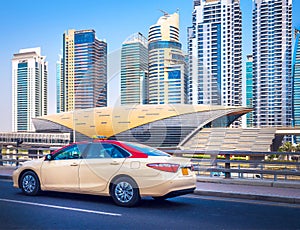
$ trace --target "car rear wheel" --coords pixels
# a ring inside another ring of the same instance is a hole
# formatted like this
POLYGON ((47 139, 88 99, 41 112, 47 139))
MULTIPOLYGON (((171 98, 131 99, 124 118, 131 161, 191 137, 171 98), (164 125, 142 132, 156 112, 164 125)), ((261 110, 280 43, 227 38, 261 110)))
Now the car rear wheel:
POLYGON ((138 204, 141 198, 140 197, 138 186, 134 180, 128 177, 120 177, 115 180, 112 185, 111 190, 111 195, 113 200, 117 205, 126 207, 130 207, 134 206, 138 204))
POLYGON ((39 193, 40 189, 40 184, 39 180, 37 176, 34 172, 30 171, 26 171, 22 176, 20 181, 20 185, 23 193, 26 195, 32 195, 30 196, 36 195, 39 193))

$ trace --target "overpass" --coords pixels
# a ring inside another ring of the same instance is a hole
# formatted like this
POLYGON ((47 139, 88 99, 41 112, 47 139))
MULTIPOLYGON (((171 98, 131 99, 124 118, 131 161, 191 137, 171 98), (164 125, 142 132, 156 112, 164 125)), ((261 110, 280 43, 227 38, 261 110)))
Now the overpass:
POLYGON ((42 149, 44 148, 49 149, 52 147, 61 147, 70 143, 70 133, 47 133, 25 132, 0 132, 0 146, 5 148, 10 147, 18 147, 22 146, 22 148, 31 149, 29 148, 36 149, 40 148, 42 149))
MULTIPOLYGON (((286 127, 287 128, 281 127, 278 128, 272 127, 270 128, 248 128, 244 129, 240 128, 204 128, 189 137, 187 141, 179 143, 178 147, 185 150, 194 149, 200 150, 235 151, 246 151, 261 152, 276 151, 281 144, 283 136, 290 135, 300 136, 300 128, 286 127)), ((52 148, 59 148, 72 142, 72 132, 58 133, 47 132, 42 133, 36 132, 0 132, 0 148, 12 148, 10 149, 19 148, 29 150, 49 150, 52 148)))
POLYGON ((291 135, 300 136, 300 126, 299 128, 297 127, 277 127, 276 130, 276 135, 291 135))

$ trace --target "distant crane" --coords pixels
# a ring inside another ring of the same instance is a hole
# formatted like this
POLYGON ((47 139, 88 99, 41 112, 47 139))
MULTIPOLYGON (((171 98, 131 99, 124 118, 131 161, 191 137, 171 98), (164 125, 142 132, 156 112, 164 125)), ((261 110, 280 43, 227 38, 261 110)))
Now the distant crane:
POLYGON ((160 11, 165 15, 163 16, 168 16, 170 14, 168 12, 161 10, 160 11))
MULTIPOLYGON (((165 15, 163 16, 168 16, 169 14, 169 13, 165 11, 160 9, 159 11, 160 11, 165 15)), ((177 8, 176 12, 179 13, 179 8, 177 8)))

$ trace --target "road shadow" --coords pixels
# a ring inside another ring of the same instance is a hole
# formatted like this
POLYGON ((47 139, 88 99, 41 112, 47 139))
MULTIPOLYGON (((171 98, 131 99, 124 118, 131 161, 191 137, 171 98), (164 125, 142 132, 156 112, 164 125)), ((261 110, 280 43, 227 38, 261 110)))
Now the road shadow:
POLYGON ((159 208, 160 210, 181 209, 185 210, 185 209, 190 207, 191 206, 190 203, 183 201, 185 200, 180 197, 170 198, 166 200, 157 200, 153 199, 150 197, 146 197, 142 199, 139 205, 140 208, 149 209, 155 209, 159 208))
MULTIPOLYGON (((21 192, 17 192, 16 195, 22 197, 22 198, 27 197, 31 202, 34 198, 35 201, 40 200, 37 202, 43 202, 38 198, 41 198, 48 202, 55 200, 68 201, 68 203, 72 203, 81 202, 97 204, 102 204, 116 207, 116 206, 111 197, 105 196, 94 195, 84 194, 70 193, 47 191, 42 191, 36 196, 26 196, 21 192)), ((184 202, 184 200, 177 197, 164 200, 156 200, 150 197, 143 197, 137 206, 132 207, 127 209, 135 208, 148 209, 170 209, 187 208, 191 205, 187 202, 184 202)), ((121 208, 126 208, 125 206, 121 208)))

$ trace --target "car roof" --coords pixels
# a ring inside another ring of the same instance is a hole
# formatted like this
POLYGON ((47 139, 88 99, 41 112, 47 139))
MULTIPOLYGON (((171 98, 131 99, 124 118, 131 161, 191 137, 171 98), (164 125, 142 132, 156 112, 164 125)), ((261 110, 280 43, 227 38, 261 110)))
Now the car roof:
POLYGON ((71 143, 70 144, 56 150, 51 153, 52 154, 54 154, 63 149, 76 144, 82 144, 99 143, 103 143, 114 144, 122 148, 123 148, 131 153, 131 157, 129 158, 148 158, 148 155, 130 146, 126 145, 126 143, 121 141, 114 140, 110 140, 96 139, 97 140, 89 141, 83 141, 71 143))

